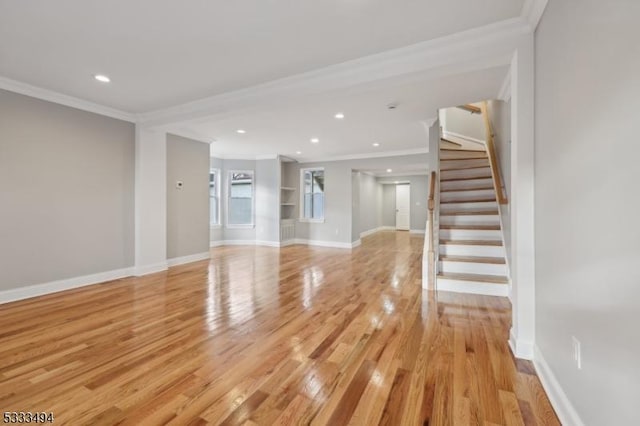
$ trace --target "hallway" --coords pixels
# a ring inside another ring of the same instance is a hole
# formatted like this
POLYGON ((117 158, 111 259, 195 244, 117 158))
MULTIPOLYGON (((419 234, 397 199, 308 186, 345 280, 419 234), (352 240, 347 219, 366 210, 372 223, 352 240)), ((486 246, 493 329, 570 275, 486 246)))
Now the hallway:
POLYGON ((508 299, 441 292, 437 299, 421 289, 422 237, 403 232, 382 231, 363 239, 361 246, 351 251, 295 245, 280 249, 243 246, 212 248, 212 260, 193 263, 141 278, 130 278, 4 305, 0 310, 0 321, 4 326, 0 339, 0 407, 14 411, 52 411, 58 424, 260 424, 378 424, 401 425, 529 424, 546 425, 559 424, 530 362, 515 360, 506 346, 511 314, 508 299))

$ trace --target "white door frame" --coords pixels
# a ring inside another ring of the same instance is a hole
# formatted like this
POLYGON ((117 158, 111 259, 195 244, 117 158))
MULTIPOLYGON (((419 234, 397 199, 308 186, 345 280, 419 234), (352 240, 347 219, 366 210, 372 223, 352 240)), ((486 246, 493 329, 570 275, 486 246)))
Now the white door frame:
POLYGON ((409 231, 410 229, 410 218, 411 218, 410 214, 411 210, 410 193, 410 184, 396 184, 396 230, 400 230, 409 231), (398 221, 399 212, 398 201, 398 191, 399 187, 407 187, 407 193, 406 195, 407 199, 407 223, 406 227, 400 227, 398 221))

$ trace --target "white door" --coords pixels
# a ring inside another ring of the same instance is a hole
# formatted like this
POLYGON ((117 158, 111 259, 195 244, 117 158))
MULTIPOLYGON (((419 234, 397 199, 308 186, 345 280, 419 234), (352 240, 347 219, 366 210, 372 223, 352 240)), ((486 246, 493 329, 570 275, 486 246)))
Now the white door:
POLYGON ((406 184, 402 184, 400 185, 396 185, 396 230, 410 230, 410 185, 406 184))

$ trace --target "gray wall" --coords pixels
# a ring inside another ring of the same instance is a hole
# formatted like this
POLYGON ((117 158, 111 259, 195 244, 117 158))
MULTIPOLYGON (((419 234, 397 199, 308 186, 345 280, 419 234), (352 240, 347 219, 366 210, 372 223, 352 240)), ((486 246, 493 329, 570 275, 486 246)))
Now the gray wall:
POLYGON ((562 387, 585 423, 592 425, 629 425, 638 423, 637 404, 640 393, 640 370, 638 363, 640 336, 636 325, 640 308, 640 226, 638 220, 640 205, 637 186, 640 179, 638 132, 638 104, 640 97, 640 2, 623 0, 605 2, 593 0, 550 1, 536 33, 535 146, 536 343, 562 387), (582 369, 578 370, 573 364, 571 336, 576 336, 582 343, 582 369))
POLYGON ((452 132, 480 140, 485 140, 486 136, 485 128, 482 116, 481 114, 472 114, 469 112, 456 107, 445 109, 446 119, 446 130, 452 132))
MULTIPOLYGON (((511 181, 511 101, 506 102, 498 100, 493 100, 488 102, 488 109, 494 131, 494 138, 498 159, 500 169, 503 180, 503 186, 508 199, 510 199, 511 181)), ((511 263, 512 257, 511 228, 510 204, 500 206, 503 235, 505 240, 505 249, 509 264, 511 263)))
MULTIPOLYGON (((395 181, 408 182, 410 185, 410 230, 425 230, 428 216, 427 206, 428 192, 428 175, 417 175, 415 176, 409 176, 382 178, 378 178, 378 182, 391 182, 395 181)), ((395 187, 393 190, 393 209, 392 224, 387 226, 395 226, 395 187)), ((385 224, 388 223, 391 213, 388 209, 388 207, 384 207, 385 224)), ((385 198, 392 196, 388 193, 385 193, 385 198)), ((387 183, 383 186, 395 186, 387 183)))
POLYGON ((209 159, 209 145, 201 142, 174 135, 168 133, 167 138, 167 255, 169 259, 206 252, 210 249, 208 236, 209 222, 209 202, 208 191, 209 159), (182 181, 184 186, 180 189, 176 188, 176 181, 182 181))
MULTIPOLYGON (((397 168, 408 165, 427 168, 429 160, 428 154, 338 161, 307 163, 292 163, 291 167, 296 169, 295 175, 299 176, 300 168, 325 167, 325 223, 296 223, 296 238, 345 243, 352 243, 351 237, 356 235, 352 230, 354 224, 352 223, 353 199, 352 189, 354 184, 352 180, 352 170, 383 170, 387 168, 397 168)), ((416 195, 415 200, 412 195, 412 214, 411 225, 412 229, 425 229, 426 217, 426 196, 416 195), (414 219, 414 207, 416 202, 420 202, 422 206, 417 206, 414 219)), ((426 195, 426 186, 427 176, 420 176, 416 184, 416 190, 426 195)), ((299 178, 292 184, 299 188, 299 178)), ((376 216, 382 216, 381 212, 376 212, 376 216)), ((358 236, 360 226, 357 224, 358 236)), ((407 180, 406 176, 401 179, 407 180)))
POLYGON ((382 207, 381 190, 381 186, 373 175, 363 173, 359 173, 359 219, 358 224, 359 226, 358 237, 360 233, 372 230, 382 226, 382 217, 381 213, 382 207))
POLYGON ((361 227, 361 217, 360 219, 361 212, 360 207, 361 177, 361 173, 353 170, 351 175, 352 181, 352 200, 351 209, 352 213, 351 220, 351 241, 353 242, 357 241, 360 237, 361 227))
POLYGON ((135 136, 133 124, 6 91, 0 91, 0 290, 4 290, 133 266, 134 248, 134 154, 135 136))
POLYGON ((382 226, 387 226, 396 227, 396 184, 384 184, 386 185, 381 185, 383 189, 382 206, 382 226))

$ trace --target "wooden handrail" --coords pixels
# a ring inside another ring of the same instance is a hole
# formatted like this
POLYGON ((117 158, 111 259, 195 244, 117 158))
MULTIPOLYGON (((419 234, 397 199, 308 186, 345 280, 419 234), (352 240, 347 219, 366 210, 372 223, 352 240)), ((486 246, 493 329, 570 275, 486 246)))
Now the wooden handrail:
POLYGON ((466 105, 460 105, 456 107, 459 108, 469 112, 473 114, 481 114, 482 112, 481 108, 474 105, 468 104, 464 104, 466 105))
POLYGON ((485 101, 481 103, 481 108, 486 130, 486 146, 490 164, 494 186, 496 191, 497 199, 500 204, 507 204, 508 200, 502 185, 502 180, 494 139, 494 132, 489 117, 487 102, 485 101))
POLYGON ((435 289, 436 277, 435 251, 434 246, 434 221, 436 178, 436 172, 432 171, 430 175, 428 203, 428 257, 428 289, 435 289))

